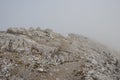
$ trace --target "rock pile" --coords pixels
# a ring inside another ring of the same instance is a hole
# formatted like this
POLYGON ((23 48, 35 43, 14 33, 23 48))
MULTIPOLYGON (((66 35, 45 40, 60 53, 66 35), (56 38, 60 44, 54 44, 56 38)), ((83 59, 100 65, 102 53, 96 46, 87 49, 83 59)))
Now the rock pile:
POLYGON ((119 60, 112 54, 116 54, 113 51, 102 45, 86 37, 79 35, 74 34, 70 34, 66 37, 54 32, 50 29, 42 30, 39 28, 34 29, 34 28, 27 29, 21 28, 9 28, 8 30, 4 32, 0 32, 0 80, 120 80, 120 64, 119 60))

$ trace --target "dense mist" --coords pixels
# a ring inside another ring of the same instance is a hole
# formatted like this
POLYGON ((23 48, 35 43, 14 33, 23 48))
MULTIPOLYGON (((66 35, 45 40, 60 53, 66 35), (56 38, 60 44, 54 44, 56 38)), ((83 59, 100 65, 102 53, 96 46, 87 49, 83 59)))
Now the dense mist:
POLYGON ((4 30, 10 27, 27 27, 25 28, 31 27, 35 27, 48 28, 52 29, 56 32, 61 33, 65 35, 69 33, 72 33, 81 34, 85 36, 89 37, 102 43, 116 50, 119 50, 120 52, 120 42, 119 44, 120 38, 120 1, 118 0, 0 0, 0 30, 4 30))

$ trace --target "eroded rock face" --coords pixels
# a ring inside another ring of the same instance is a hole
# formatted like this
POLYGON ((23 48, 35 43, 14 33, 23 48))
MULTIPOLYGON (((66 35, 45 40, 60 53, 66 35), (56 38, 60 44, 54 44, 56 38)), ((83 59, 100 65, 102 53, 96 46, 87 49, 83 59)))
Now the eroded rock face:
POLYGON ((32 28, 28 29, 20 28, 10 28, 5 32, 0 32, 0 80, 120 80, 120 65, 119 60, 112 54, 116 54, 115 53, 106 47, 83 36, 78 35, 74 34, 70 34, 66 37, 54 32, 50 29, 42 30, 39 28, 36 29, 32 28))

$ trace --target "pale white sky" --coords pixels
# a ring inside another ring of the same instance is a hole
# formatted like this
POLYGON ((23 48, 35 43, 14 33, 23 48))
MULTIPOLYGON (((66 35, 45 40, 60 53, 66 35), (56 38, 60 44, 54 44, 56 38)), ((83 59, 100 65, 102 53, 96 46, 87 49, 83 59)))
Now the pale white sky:
POLYGON ((43 28, 50 28, 57 32, 64 34, 71 33, 75 33, 84 35, 96 40, 108 46, 117 50, 120 50, 120 6, 120 0, 0 0, 0 30, 4 30, 8 28, 9 27, 24 27, 39 26, 43 28))

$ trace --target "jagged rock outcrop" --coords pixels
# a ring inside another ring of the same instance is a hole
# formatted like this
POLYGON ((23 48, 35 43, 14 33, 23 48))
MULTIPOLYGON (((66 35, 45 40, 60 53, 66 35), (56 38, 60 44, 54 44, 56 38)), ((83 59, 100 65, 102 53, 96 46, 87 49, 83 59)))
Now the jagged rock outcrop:
POLYGON ((39 28, 34 29, 34 28, 27 29, 21 28, 9 28, 8 30, 4 32, 0 32, 0 80, 120 80, 120 61, 113 55, 116 53, 106 47, 86 37, 74 34, 70 34, 66 37, 54 32, 50 29, 42 30, 39 28))

